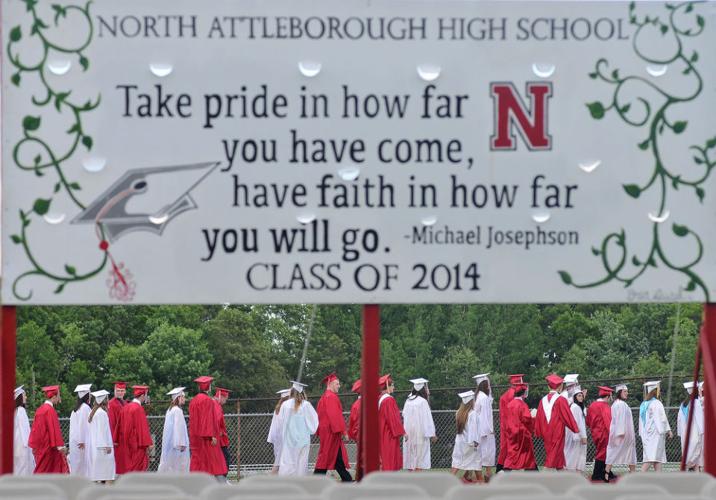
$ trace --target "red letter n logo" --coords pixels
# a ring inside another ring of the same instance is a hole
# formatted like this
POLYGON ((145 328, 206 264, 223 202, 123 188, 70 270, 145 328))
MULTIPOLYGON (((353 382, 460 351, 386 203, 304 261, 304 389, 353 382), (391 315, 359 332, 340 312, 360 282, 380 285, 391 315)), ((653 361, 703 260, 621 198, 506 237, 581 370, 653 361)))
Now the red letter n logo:
POLYGON ((529 110, 511 82, 503 83, 493 82, 490 86, 491 96, 494 102, 494 133, 491 137, 491 150, 516 150, 516 139, 513 133, 515 127, 530 150, 551 150, 551 137, 547 131, 548 118, 547 107, 547 100, 552 94, 552 83, 540 82, 527 82, 526 87, 526 93, 529 98, 530 105, 529 110))

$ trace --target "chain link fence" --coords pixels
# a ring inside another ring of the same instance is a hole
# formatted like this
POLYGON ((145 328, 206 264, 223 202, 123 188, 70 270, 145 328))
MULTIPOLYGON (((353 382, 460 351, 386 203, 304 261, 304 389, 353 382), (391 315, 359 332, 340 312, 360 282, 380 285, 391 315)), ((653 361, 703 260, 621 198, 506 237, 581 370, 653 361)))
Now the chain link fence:
MULTIPOLYGON (((235 478, 238 470, 242 476, 270 472, 273 462, 273 446, 266 441, 273 413, 268 412, 250 413, 225 413, 226 428, 230 438, 230 476, 235 478)), ((455 433, 455 410, 432 410, 438 441, 431 448, 432 469, 450 469, 455 433)), ((666 451, 668 463, 664 466, 664 470, 678 470, 681 458, 680 440, 676 434, 678 407, 667 407, 666 411, 674 437, 666 440, 666 451)), ((164 416, 150 415, 148 419, 155 447, 149 458, 149 471, 156 471, 159 464, 164 416)), ((642 444, 638 434, 639 407, 633 407, 632 412, 637 440, 637 459, 642 457, 642 444)), ((545 453, 542 439, 534 439, 534 449, 538 464, 544 463, 545 453)), ((313 436, 309 459, 309 467, 314 467, 319 445, 318 438, 313 436)), ((349 441, 346 445, 351 466, 355 467, 356 453, 356 443, 349 441)), ((591 471, 595 449, 591 436, 588 442, 587 469, 591 471)), ((494 426, 498 448, 500 440, 499 411, 494 409, 494 426)), ((60 424, 66 440, 69 433, 69 418, 60 418, 60 424)), ((349 413, 343 413, 347 422, 349 413)))

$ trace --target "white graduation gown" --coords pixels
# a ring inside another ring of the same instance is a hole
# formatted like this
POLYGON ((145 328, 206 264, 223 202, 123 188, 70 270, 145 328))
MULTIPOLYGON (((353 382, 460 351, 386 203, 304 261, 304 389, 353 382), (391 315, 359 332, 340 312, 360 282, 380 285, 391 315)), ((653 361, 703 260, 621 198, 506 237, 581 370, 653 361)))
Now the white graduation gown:
POLYGON ((403 423, 407 438, 403 443, 403 467, 408 470, 421 469, 431 469, 430 438, 436 435, 434 422, 432 416, 429 404, 423 397, 410 395, 406 401, 403 408, 403 423))
POLYGON ((586 461, 587 445, 581 443, 581 439, 586 439, 587 435, 586 431, 585 410, 575 403, 571 403, 570 409, 579 429, 579 433, 573 433, 569 428, 565 428, 565 440, 564 451, 566 464, 565 469, 569 470, 584 471, 586 466, 586 461))
POLYGON ((13 458, 13 474, 23 476, 32 475, 35 467, 34 455, 28 445, 28 441, 30 432, 30 426, 28 417, 24 407, 20 406, 16 408, 14 418, 14 435, 13 458))
MULTIPOLYGON (((686 459, 686 467, 691 468, 697 466, 703 466, 704 422, 704 416, 703 407, 700 399, 696 399, 694 406, 694 415, 692 421, 692 427, 690 436, 688 453, 686 459)), ((679 405, 677 421, 677 433, 680 437, 682 454, 683 456, 688 420, 688 415, 683 411, 683 407, 679 405)))
POLYGON ((663 405, 660 400, 655 398, 651 400, 643 419, 639 415, 639 434, 641 438, 643 446, 643 451, 642 462, 653 462, 666 463, 665 443, 666 435, 671 429, 663 405))
POLYGON ((624 401, 619 399, 614 402, 611 407, 611 420, 608 445, 605 463, 609 465, 636 465, 636 444, 633 419, 631 409, 624 401))
POLYGON ((70 418, 69 445, 69 456, 68 458, 70 470, 70 474, 83 477, 89 477, 87 443, 89 432, 88 425, 88 418, 91 410, 88 405, 83 403, 77 411, 73 411, 70 418), (79 443, 84 443, 84 450, 78 447, 79 443))
POLYGON ((267 438, 267 442, 273 444, 274 456, 274 466, 278 466, 280 461, 282 440, 283 440, 282 434, 283 430, 283 423, 280 417, 280 412, 277 414, 273 412, 269 432, 267 438))
POLYGON ((115 479, 115 461, 114 446, 107 412, 103 408, 98 408, 93 417, 91 422, 88 423, 88 440, 86 444, 87 449, 88 469, 88 477, 94 481, 110 481, 115 479))
POLYGON ((312 405, 307 401, 303 401, 298 410, 294 412, 295 402, 293 397, 283 403, 279 412, 282 424, 282 442, 278 475, 308 475, 308 459, 311 437, 318 429, 318 416, 312 405))
POLYGON ((495 466, 496 460, 496 444, 494 432, 493 405, 493 398, 480 391, 476 397, 476 412, 478 416, 478 440, 482 466, 487 467, 491 467, 495 466))
POLYGON ((462 433, 456 435, 452 458, 452 468, 463 470, 481 470, 482 466, 481 459, 481 453, 475 445, 478 441, 479 427, 477 414, 473 408, 469 413, 465 428, 462 433))
POLYGON ((173 406, 166 411, 162 440, 162 447, 158 472, 163 473, 188 473, 190 464, 190 454, 189 441, 185 416, 182 410, 179 406, 173 406), (183 452, 179 449, 183 446, 183 452))

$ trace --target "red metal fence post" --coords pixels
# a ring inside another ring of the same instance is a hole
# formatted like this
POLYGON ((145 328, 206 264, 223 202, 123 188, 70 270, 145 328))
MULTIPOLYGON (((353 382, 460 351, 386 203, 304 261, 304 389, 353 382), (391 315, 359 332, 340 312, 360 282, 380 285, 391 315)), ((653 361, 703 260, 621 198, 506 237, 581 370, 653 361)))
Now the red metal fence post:
POLYGON ((16 360, 16 310, 14 306, 2 306, 1 310, 0 345, 0 474, 13 474, 13 450, 14 400, 13 395, 15 386, 16 360))
POLYGON ((361 420, 363 471, 364 475, 379 469, 379 462, 378 389, 378 383, 380 363, 380 305, 363 305, 363 331, 361 373, 362 387, 361 420))

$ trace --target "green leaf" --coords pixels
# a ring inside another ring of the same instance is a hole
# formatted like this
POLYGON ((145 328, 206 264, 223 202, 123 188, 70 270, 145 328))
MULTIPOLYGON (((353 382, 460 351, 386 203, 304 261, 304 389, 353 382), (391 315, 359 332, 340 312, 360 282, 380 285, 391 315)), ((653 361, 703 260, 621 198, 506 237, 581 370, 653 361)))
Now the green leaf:
POLYGON ((12 28, 12 29, 10 33, 10 41, 13 42, 18 42, 22 37, 21 27, 19 25, 12 28))
POLYGON ((694 155, 693 159, 696 164, 700 164, 699 165, 704 163, 704 160, 699 157, 695 156, 694 155))
POLYGON ((689 232, 689 230, 687 226, 681 225, 675 223, 672 225, 672 229, 675 235, 682 237, 686 236, 689 232))
POLYGON ((21 79, 21 76, 19 72, 14 74, 11 77, 11 82, 15 85, 19 87, 21 79))
POLYGON ((689 13, 693 11, 693 4, 690 3, 685 10, 685 13, 689 13))
POLYGON ((706 144, 706 148, 709 149, 716 147, 716 137, 713 138, 708 140, 706 144))
POLYGON ((80 54, 79 62, 82 67, 84 71, 88 71, 87 70, 89 66, 89 61, 85 56, 81 55, 80 54))
POLYGON ((639 197, 641 193, 641 189, 638 185, 634 184, 630 184, 626 185, 622 185, 626 193, 630 196, 634 198, 639 198, 639 197))
POLYGON ((696 284, 694 280, 690 280, 688 284, 685 289, 685 291, 694 291, 696 288, 696 284))
POLYGON ((660 28, 661 34, 664 35, 668 32, 668 26, 664 24, 662 24, 660 28))
POLYGON ((592 247, 591 250, 593 254, 593 255, 598 256, 601 254, 600 250, 594 247, 592 247))
POLYGON ((619 71, 620 70, 616 69, 612 71, 612 77, 617 80, 619 79, 619 71))
POLYGON ((592 79, 597 79, 598 77, 598 73, 596 72, 590 72, 588 76, 592 79))
POLYGON ((690 59, 692 63, 693 62, 697 62, 699 58, 699 55, 697 51, 696 52, 695 50, 690 59))
POLYGON ((74 276, 76 276, 76 268, 68 264, 66 264, 65 267, 66 272, 71 275, 74 276))
POLYGON ((691 67, 686 67, 682 72, 682 74, 687 75, 691 73, 692 69, 691 67))
POLYGON ((631 105, 629 103, 620 108, 620 112, 623 114, 626 114, 629 110, 631 105))
POLYGON ((652 256, 647 262, 648 265, 655 268, 657 267, 656 261, 655 261, 652 256))
POLYGON ((569 285, 573 284, 570 274, 565 271, 558 271, 559 274, 564 284, 569 285))
POLYGON ((65 284, 66 283, 63 283, 59 285, 54 291, 55 294, 58 294, 62 292, 64 288, 65 284))
POLYGON ((41 216, 46 214, 49 210, 52 199, 45 199, 39 198, 35 200, 33 205, 33 209, 35 213, 41 216))
POLYGON ((35 169, 34 172, 37 177, 41 177, 44 176, 44 175, 40 169, 35 169))
POLYGON ((636 16, 630 16, 630 18, 629 20, 631 24, 635 24, 637 23, 637 19, 636 16))
POLYGON ((32 11, 37 3, 37 0, 23 0, 26 5, 26 9, 28 12, 32 11))
POLYGON ((86 135, 82 137, 82 144, 86 147, 88 151, 91 150, 91 149, 93 145, 93 141, 92 137, 86 135))
POLYGON ((702 204, 705 195, 705 192, 703 188, 699 187, 695 188, 696 194, 699 199, 702 204))
POLYGON ((678 190, 680 182, 681 182, 681 176, 679 175, 675 175, 677 176, 673 176, 672 181, 672 187, 676 190, 678 190))
POLYGON ((594 101, 594 102, 586 104, 592 117, 595 119, 599 119, 603 118, 605 113, 605 109, 602 103, 598 101, 594 101))
POLYGON ((697 20, 697 25, 701 28, 703 28, 705 24, 705 21, 702 15, 697 15, 696 22, 697 20))
POLYGON ((633 1, 631 1, 629 5, 629 11, 634 11, 635 9, 635 2, 633 1))
POLYGON ((39 116, 35 117, 29 115, 24 117, 23 122, 23 129, 26 131, 32 131, 36 130, 40 127, 41 119, 39 116))
POLYGON ((81 129, 79 123, 75 123, 67 132, 68 134, 81 133, 81 129))
POLYGON ((641 261, 638 259, 636 255, 634 255, 632 259, 632 262, 634 266, 639 266, 641 265, 641 261))
POLYGON ((679 134, 683 132, 686 129, 687 125, 687 121, 678 121, 673 124, 672 130, 673 128, 674 133, 679 134))
POLYGON ((642 142, 638 144, 639 149, 643 150, 647 150, 649 148, 650 140, 648 137, 647 139, 642 142))
POLYGON ((74 182, 70 184, 69 187, 74 190, 81 190, 81 186, 76 182, 74 182))
POLYGON ((71 92, 61 92, 56 95, 55 100, 55 106, 58 112, 59 110, 60 112, 60 107, 64 102, 71 92))
POLYGON ((37 155, 36 155, 33 161, 34 161, 34 166, 38 166, 40 164, 41 160, 41 155, 39 154, 37 155))
POLYGON ((11 238, 13 242, 13 243, 18 244, 22 243, 22 239, 19 235, 13 234, 12 236, 11 234, 11 238))
POLYGON ((57 182, 54 187, 54 193, 58 193, 61 188, 61 183, 59 182, 57 182))

